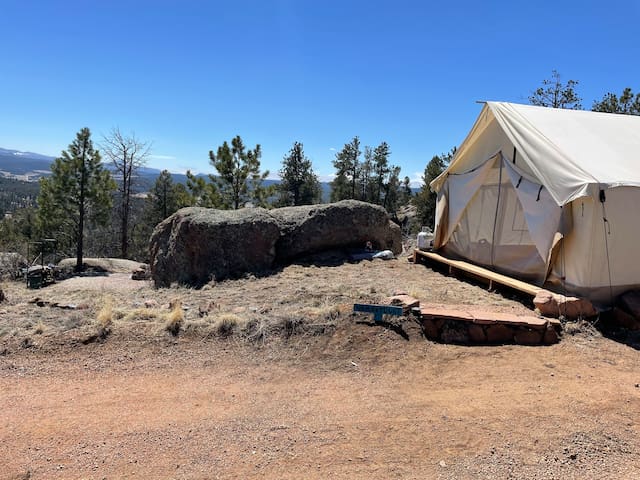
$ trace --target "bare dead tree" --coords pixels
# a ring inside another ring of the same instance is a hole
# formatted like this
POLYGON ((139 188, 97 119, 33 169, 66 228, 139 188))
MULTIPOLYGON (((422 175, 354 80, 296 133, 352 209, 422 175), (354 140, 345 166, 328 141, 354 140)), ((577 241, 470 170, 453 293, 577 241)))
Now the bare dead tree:
POLYGON ((128 258, 130 211, 132 189, 138 170, 145 165, 151 149, 151 143, 139 140, 133 132, 129 135, 122 134, 118 127, 114 127, 108 135, 104 135, 101 145, 104 155, 112 164, 114 168, 114 175, 118 184, 118 190, 120 194, 120 242, 121 258, 128 258))

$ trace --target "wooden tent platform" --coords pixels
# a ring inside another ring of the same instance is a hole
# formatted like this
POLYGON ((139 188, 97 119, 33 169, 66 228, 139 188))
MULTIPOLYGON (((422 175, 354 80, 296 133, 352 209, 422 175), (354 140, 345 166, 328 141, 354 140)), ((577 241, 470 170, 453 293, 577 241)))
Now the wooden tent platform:
POLYGON ((450 274, 456 271, 461 271, 474 277, 488 281, 490 290, 494 283, 508 287, 526 294, 535 297, 539 291, 543 290, 541 287, 521 281, 511 277, 497 273, 487 269, 464 261, 449 259, 438 254, 437 253, 415 249, 413 255, 413 260, 415 264, 421 261, 428 261, 448 265, 450 274))

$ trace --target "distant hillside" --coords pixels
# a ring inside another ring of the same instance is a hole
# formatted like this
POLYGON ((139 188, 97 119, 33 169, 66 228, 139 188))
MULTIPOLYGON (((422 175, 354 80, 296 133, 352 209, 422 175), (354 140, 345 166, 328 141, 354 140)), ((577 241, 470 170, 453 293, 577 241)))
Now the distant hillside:
MULTIPOLYGON (((12 191, 4 195, 0 211, 13 211, 21 206, 32 204, 32 199, 37 195, 38 189, 37 179, 50 174, 50 167, 55 157, 29 152, 0 148, 0 179, 10 179, 16 183, 3 183, 2 188, 12 191)), ((149 167, 143 167, 139 169, 134 189, 137 193, 149 191, 160 174, 162 170, 149 167)), ((329 182, 321 182, 324 202, 328 202, 331 190, 329 182)), ((174 182, 186 184, 187 178, 185 174, 171 173, 174 182)), ((266 186, 280 183, 275 179, 268 179, 264 182, 266 186)), ((111 164, 105 163, 105 167, 113 171, 111 164)), ((207 174, 199 174, 200 177, 207 177, 207 174)), ((118 176, 114 175, 117 181, 118 176)))
MULTIPOLYGON (((50 167, 55 158, 50 156, 43 155, 31 152, 22 152, 22 151, 0 148, 0 177, 16 179, 26 181, 35 181, 42 177, 50 174, 50 167)), ((154 181, 161 172, 159 169, 144 167, 139 170, 140 177, 150 177, 154 181)), ((111 164, 105 162, 105 168, 112 170, 111 164)))
POLYGON ((50 172, 50 164, 55 158, 35 153, 0 148, 0 177, 17 179, 27 181, 33 181, 50 172))
POLYGON ((35 182, 28 182, 11 178, 6 178, 0 177, 0 219, 7 213, 12 213, 22 208, 34 206, 39 190, 39 183, 35 182))

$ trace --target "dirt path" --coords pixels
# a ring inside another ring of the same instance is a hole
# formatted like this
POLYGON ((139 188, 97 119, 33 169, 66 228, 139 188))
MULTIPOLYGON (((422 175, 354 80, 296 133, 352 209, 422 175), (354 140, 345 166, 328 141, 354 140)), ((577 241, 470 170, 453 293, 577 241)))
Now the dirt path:
POLYGON ((36 352, 0 357, 0 458, 4 464, 0 478, 185 478, 386 478, 638 478, 640 474, 640 355, 635 350, 599 337, 577 336, 551 347, 465 347, 431 344, 409 327, 409 342, 388 330, 361 324, 344 324, 329 336, 258 348, 233 341, 180 341, 174 344, 128 346, 121 343, 94 345, 54 356, 36 352))

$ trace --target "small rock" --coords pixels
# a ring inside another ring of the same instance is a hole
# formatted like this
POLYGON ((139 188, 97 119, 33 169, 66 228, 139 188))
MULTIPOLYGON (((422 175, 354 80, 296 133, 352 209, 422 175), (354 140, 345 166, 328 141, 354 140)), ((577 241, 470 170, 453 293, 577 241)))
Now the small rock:
POLYGON ((159 303, 154 299, 148 299, 150 300, 145 300, 144 303, 145 308, 157 308, 159 307, 159 303))
POLYGON ((540 290, 534 299, 533 302, 538 311, 544 316, 555 318, 562 316, 568 319, 589 318, 598 314, 592 303, 587 298, 572 297, 568 297, 545 290, 540 290))
POLYGON ((548 324, 543 337, 543 344, 548 345, 554 344, 558 342, 559 341, 559 337, 558 333, 552 324, 548 324))
POLYGON ((133 270, 131 278, 133 279, 131 280, 146 280, 150 278, 150 273, 146 266, 146 265, 141 266, 143 267, 133 270))

